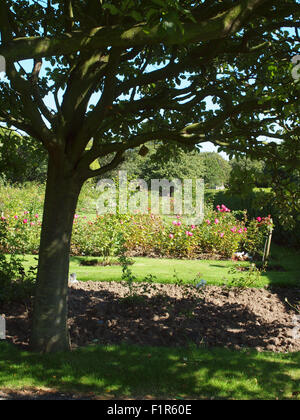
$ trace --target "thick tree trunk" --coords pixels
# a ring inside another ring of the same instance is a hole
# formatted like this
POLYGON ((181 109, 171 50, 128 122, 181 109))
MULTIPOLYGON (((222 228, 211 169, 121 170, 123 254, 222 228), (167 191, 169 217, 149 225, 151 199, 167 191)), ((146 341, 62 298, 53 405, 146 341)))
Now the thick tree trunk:
POLYGON ((70 245, 74 216, 79 194, 83 183, 74 175, 67 175, 50 161, 49 163, 41 238, 37 280, 32 327, 31 342, 31 350, 44 353, 69 350, 70 346, 67 324, 67 303, 69 268, 69 259, 70 245))

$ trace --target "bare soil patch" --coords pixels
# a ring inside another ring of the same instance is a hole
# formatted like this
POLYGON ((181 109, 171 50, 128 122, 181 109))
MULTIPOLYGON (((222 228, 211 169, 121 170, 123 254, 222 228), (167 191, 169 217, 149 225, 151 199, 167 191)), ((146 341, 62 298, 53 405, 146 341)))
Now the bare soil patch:
MULTIPOLYGON (((248 288, 240 291, 214 286, 207 286, 200 295, 192 285, 189 289, 181 286, 156 284, 156 290, 145 291, 143 284, 139 284, 133 297, 125 298, 128 294, 128 285, 123 282, 78 282, 69 287, 69 329, 73 348, 96 343, 104 345, 126 343, 130 344, 156 346, 175 346, 182 347, 193 344, 200 347, 254 348, 260 351, 289 352, 300 351, 299 332, 297 339, 294 317, 298 312, 285 302, 285 297, 293 306, 299 305, 300 290, 280 288, 264 289, 248 288)), ((0 313, 6 314, 7 340, 28 350, 32 305, 18 304, 0 305, 0 313)))

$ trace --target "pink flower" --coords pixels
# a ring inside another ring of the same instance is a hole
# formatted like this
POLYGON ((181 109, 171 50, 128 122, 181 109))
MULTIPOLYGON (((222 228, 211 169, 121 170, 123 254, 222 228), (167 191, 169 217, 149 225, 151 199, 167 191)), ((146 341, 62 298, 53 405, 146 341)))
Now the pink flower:
POLYGON ((28 219, 24 219, 23 222, 25 224, 29 223, 28 222, 28 219))
POLYGON ((224 233, 220 233, 220 237, 223 238, 225 234, 224 233))
POLYGON ((79 218, 79 215, 75 214, 74 218, 77 219, 79 218))
POLYGON ((35 224, 36 223, 32 222, 31 221, 30 226, 34 226, 35 224))
POLYGON ((211 224, 210 220, 206 220, 206 222, 209 226, 211 224))
POLYGON ((197 227, 195 225, 191 225, 191 229, 195 229, 197 227))
POLYGON ((238 228, 234 227, 230 229, 231 231, 231 232, 235 233, 237 229, 238 228))
POLYGON ((244 228, 244 232, 247 232, 248 229, 246 228, 244 228))
POLYGON ((243 233, 243 229, 239 229, 238 232, 239 234, 243 233))
POLYGON ((4 221, 7 219, 3 216, 1 216, 1 220, 4 221))
POLYGON ((177 226, 180 226, 182 224, 179 220, 177 223, 177 226))
POLYGON ((219 219, 216 218, 214 222, 216 223, 214 224, 219 224, 219 219))
POLYGON ((14 217, 17 221, 18 217, 16 214, 14 217))
POLYGON ((36 213, 34 217, 37 219, 39 218, 39 215, 37 214, 36 213))
POLYGON ((172 223, 173 225, 177 225, 177 221, 175 219, 172 223))
POLYGON ((259 223, 260 221, 261 223, 262 219, 261 217, 257 217, 256 219, 259 223))
POLYGON ((174 235, 173 234, 169 234, 169 238, 172 239, 174 238, 174 235))
POLYGON ((30 214, 29 213, 29 211, 24 211, 24 215, 30 214))
POLYGON ((189 231, 187 231, 184 233, 188 236, 193 236, 193 233, 189 231))

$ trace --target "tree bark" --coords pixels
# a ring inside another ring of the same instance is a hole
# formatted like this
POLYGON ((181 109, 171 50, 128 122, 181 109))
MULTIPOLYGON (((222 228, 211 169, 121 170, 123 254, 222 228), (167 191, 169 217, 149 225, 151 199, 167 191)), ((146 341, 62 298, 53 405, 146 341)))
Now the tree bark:
POLYGON ((67 322, 68 311, 67 304, 69 269, 69 255, 73 224, 78 198, 83 183, 74 173, 67 174, 50 160, 48 167, 48 174, 44 207, 44 211, 40 247, 36 291, 34 302, 32 329, 30 346, 33 351, 44 353, 70 350, 70 343, 67 322))

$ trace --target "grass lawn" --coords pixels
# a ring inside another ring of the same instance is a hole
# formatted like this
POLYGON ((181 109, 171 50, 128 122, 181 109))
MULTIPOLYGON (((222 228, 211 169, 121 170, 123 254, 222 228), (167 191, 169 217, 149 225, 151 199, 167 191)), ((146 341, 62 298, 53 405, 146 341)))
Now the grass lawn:
MULTIPOLYGON (((138 281, 142 281, 147 275, 151 274, 156 277, 155 281, 162 283, 172 283, 175 281, 174 274, 185 282, 190 284, 197 277, 204 280, 210 285, 222 285, 226 284, 226 279, 231 280, 235 277, 245 276, 245 272, 239 272, 235 274, 228 274, 229 269, 236 265, 234 261, 210 260, 191 260, 159 259, 136 257, 131 268, 133 273, 138 281)), ((300 251, 289 250, 277 246, 273 246, 273 252, 270 264, 281 265, 285 271, 269 271, 263 274, 258 280, 253 283, 253 287, 263 287, 268 285, 284 287, 300 287, 300 266, 298 262, 300 259, 300 251)), ((71 257, 70 264, 70 273, 76 272, 79 281, 121 281, 122 269, 119 265, 105 266, 95 266, 93 267, 80 265, 80 261, 90 259, 86 257, 71 257)), ((35 265, 36 261, 33 256, 26 256, 26 265, 35 265)), ((241 263, 246 266, 250 263, 241 263)))
POLYGON ((182 349, 127 346, 91 346, 79 349, 73 352, 45 355, 39 355, 21 351, 4 342, 0 343, 0 389, 50 388, 65 392, 75 392, 100 394, 112 398, 128 397, 141 398, 149 394, 158 399, 170 398, 223 399, 299 399, 300 391, 300 353, 285 354, 261 353, 252 350, 232 351, 225 349, 198 349, 194 348, 182 349))
MULTIPOLYGON (((280 353, 260 352, 250 349, 236 351, 219 348, 212 349, 191 347, 186 348, 142 347, 124 345, 116 346, 90 346, 67 353, 40 355, 22 351, 7 343, 0 341, 0 389, 49 388, 64 392, 92 393, 107 398, 142 398, 149 395, 157 399, 175 398, 182 399, 255 399, 300 399, 300 353, 280 353)), ((178 278, 190 283, 198 274, 210 285, 224 285, 224 278, 233 278, 226 273, 235 264, 231 261, 174 260, 166 259, 134 258, 135 263, 131 267, 138 280, 142 280, 147 275, 151 274, 157 277, 156 282, 174 282, 174 269, 178 278)), ((271 271, 264 274, 254 286, 259 287, 270 285, 290 287, 299 287, 300 273, 299 262, 300 252, 273 246, 271 264, 281 265, 285 272, 271 271)), ((119 281, 121 277, 121 266, 80 266, 80 260, 88 257, 71 257, 70 272, 76 272, 79 280, 106 281, 119 281)), ((33 256, 27 256, 27 265, 37 264, 33 256)))

